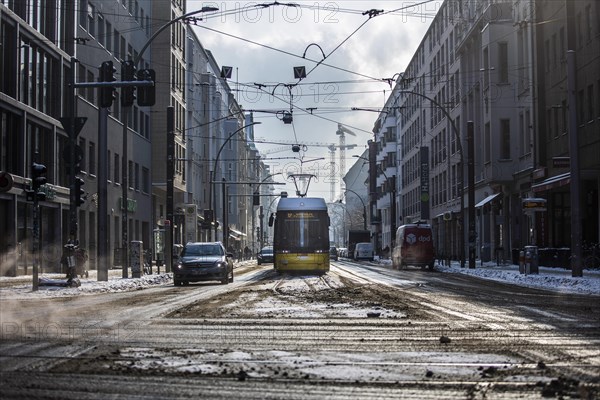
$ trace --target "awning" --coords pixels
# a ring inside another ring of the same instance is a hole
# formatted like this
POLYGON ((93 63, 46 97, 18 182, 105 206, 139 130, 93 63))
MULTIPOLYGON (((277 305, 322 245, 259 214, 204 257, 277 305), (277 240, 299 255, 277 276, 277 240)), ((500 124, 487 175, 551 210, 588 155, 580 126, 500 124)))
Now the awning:
POLYGON ((483 206, 492 201, 498 196, 500 195, 500 193, 496 193, 488 196, 481 201, 475 205, 475 208, 483 207, 483 206))
POLYGON ((246 234, 240 231, 236 230, 232 228, 229 228, 229 231, 237 235, 242 236, 247 236, 246 234))
POLYGON ((541 182, 532 185, 533 192, 541 192, 546 191, 566 185, 570 184, 570 172, 569 172, 551 177, 541 182))

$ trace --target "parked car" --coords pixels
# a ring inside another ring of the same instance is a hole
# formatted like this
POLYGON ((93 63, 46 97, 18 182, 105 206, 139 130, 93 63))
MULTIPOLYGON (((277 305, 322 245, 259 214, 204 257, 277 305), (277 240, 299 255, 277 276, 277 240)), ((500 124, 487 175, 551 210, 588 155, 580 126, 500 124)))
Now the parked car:
POLYGON ((408 265, 424 267, 434 268, 435 254, 432 228, 430 224, 407 224, 399 227, 396 234, 396 244, 392 253, 392 264, 393 268, 402 268, 408 265))
POLYGON ((365 260, 374 261, 374 251, 372 243, 368 242, 361 242, 356 244, 354 254, 354 260, 365 260))
POLYGON ((331 246, 329 251, 330 259, 330 260, 337 261, 338 261, 338 250, 335 246, 331 246))
POLYGON ((192 282, 218 280, 223 284, 227 284, 233 281, 234 277, 233 270, 233 254, 227 252, 221 242, 189 242, 183 248, 177 263, 174 267, 173 272, 174 285, 178 286, 192 282))
POLYGON ((274 258, 273 247, 271 246, 267 246, 263 248, 262 248, 260 252, 258 253, 257 258, 258 265, 260 265, 264 263, 272 263, 274 262, 274 258))

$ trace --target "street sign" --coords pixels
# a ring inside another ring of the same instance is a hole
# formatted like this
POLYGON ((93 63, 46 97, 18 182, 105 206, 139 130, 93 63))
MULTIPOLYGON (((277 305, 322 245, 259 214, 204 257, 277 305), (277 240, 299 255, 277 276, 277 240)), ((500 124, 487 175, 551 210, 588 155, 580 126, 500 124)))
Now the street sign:
POLYGON ((546 211, 546 208, 547 200, 542 198, 526 198, 522 200, 522 203, 523 211, 527 212, 527 211, 531 212, 536 211, 546 211))
POLYGON ((63 128, 69 137, 76 138, 87 121, 87 117, 73 117, 75 118, 67 117, 62 117, 58 120, 62 123, 63 128), (74 120, 73 125, 73 132, 71 124, 72 119, 74 120))
POLYGON ((552 159, 553 167, 556 168, 569 168, 570 166, 570 157, 553 157, 552 159))

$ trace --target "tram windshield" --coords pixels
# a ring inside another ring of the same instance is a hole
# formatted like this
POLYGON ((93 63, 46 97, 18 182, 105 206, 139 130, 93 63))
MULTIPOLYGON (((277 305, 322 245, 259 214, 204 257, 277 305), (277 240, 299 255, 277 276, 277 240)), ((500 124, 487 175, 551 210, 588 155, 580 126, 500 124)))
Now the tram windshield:
POLYGON ((285 211, 278 214, 275 225, 274 247, 282 250, 284 249, 293 252, 305 252, 317 250, 329 250, 328 216, 326 211, 285 211))

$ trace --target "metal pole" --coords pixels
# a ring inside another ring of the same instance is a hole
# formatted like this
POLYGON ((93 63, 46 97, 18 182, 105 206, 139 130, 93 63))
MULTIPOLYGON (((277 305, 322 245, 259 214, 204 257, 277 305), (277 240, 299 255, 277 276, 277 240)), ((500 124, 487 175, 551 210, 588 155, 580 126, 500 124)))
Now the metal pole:
MULTIPOLYGON (((69 184, 70 184, 69 197, 70 200, 69 205, 69 236, 70 238, 68 242, 75 246, 77 245, 78 228, 77 201, 78 193, 76 193, 76 187, 75 182, 76 176, 79 171, 77 171, 76 152, 76 140, 78 133, 75 128, 76 108, 76 74, 75 72, 77 60, 72 56, 70 60, 71 92, 71 96, 69 96, 70 130, 69 134, 70 150, 69 184)), ((76 277, 76 270, 72 266, 72 258, 70 263, 68 263, 67 274, 69 285, 76 277)))
POLYGON ((475 194, 474 183, 475 179, 474 156, 474 121, 468 121, 467 124, 468 160, 468 196, 469 208, 468 212, 469 224, 468 234, 469 244, 469 263, 468 263, 470 270, 475 268, 476 235, 475 212, 474 204, 475 194))
POLYGON ((222 207, 223 213, 222 218, 223 244, 227 250, 229 249, 228 240, 228 233, 229 227, 228 229, 227 206, 227 188, 225 184, 226 181, 225 178, 222 178, 223 183, 222 186, 222 207))
POLYGON ((127 279, 128 275, 129 256, 128 258, 128 121, 129 107, 121 106, 121 115, 123 123, 122 138, 122 175, 121 179, 122 191, 122 208, 121 212, 122 244, 121 254, 122 260, 122 277, 127 279))
POLYGON ((582 235, 580 205, 580 192, 581 188, 579 163, 577 114, 576 85, 576 53, 572 50, 567 50, 567 74, 568 96, 569 127, 570 180, 571 240, 571 268, 573 277, 582 277, 582 250, 581 243, 582 235))
POLYGON ((97 220, 98 218, 97 235, 98 239, 97 250, 97 281, 108 281, 108 219, 107 190, 108 172, 107 127, 108 109, 99 106, 98 111, 99 120, 98 131, 98 184, 97 189, 98 213, 97 220))
MULTIPOLYGON (((169 227, 165 226, 165 234, 168 228, 169 231, 165 245, 168 252, 171 255, 173 244, 174 207, 174 172, 175 144, 174 119, 175 115, 173 106, 169 106, 167 109, 167 154, 166 179, 167 183, 166 194, 166 212, 167 218, 170 222, 169 227)), ((172 257, 165 257, 166 267, 166 273, 171 272, 172 261, 172 257)))
MULTIPOLYGON (((39 232, 39 206, 38 195, 37 191, 34 191, 33 196, 33 231, 32 252, 33 260, 32 272, 33 276, 32 287, 32 291, 37 291, 39 284, 38 272, 39 250, 39 241, 40 237, 39 232)), ((33 163, 37 163, 38 154, 37 150, 34 152, 33 163)), ((33 170, 32 173, 32 180, 33 178, 33 170)))

